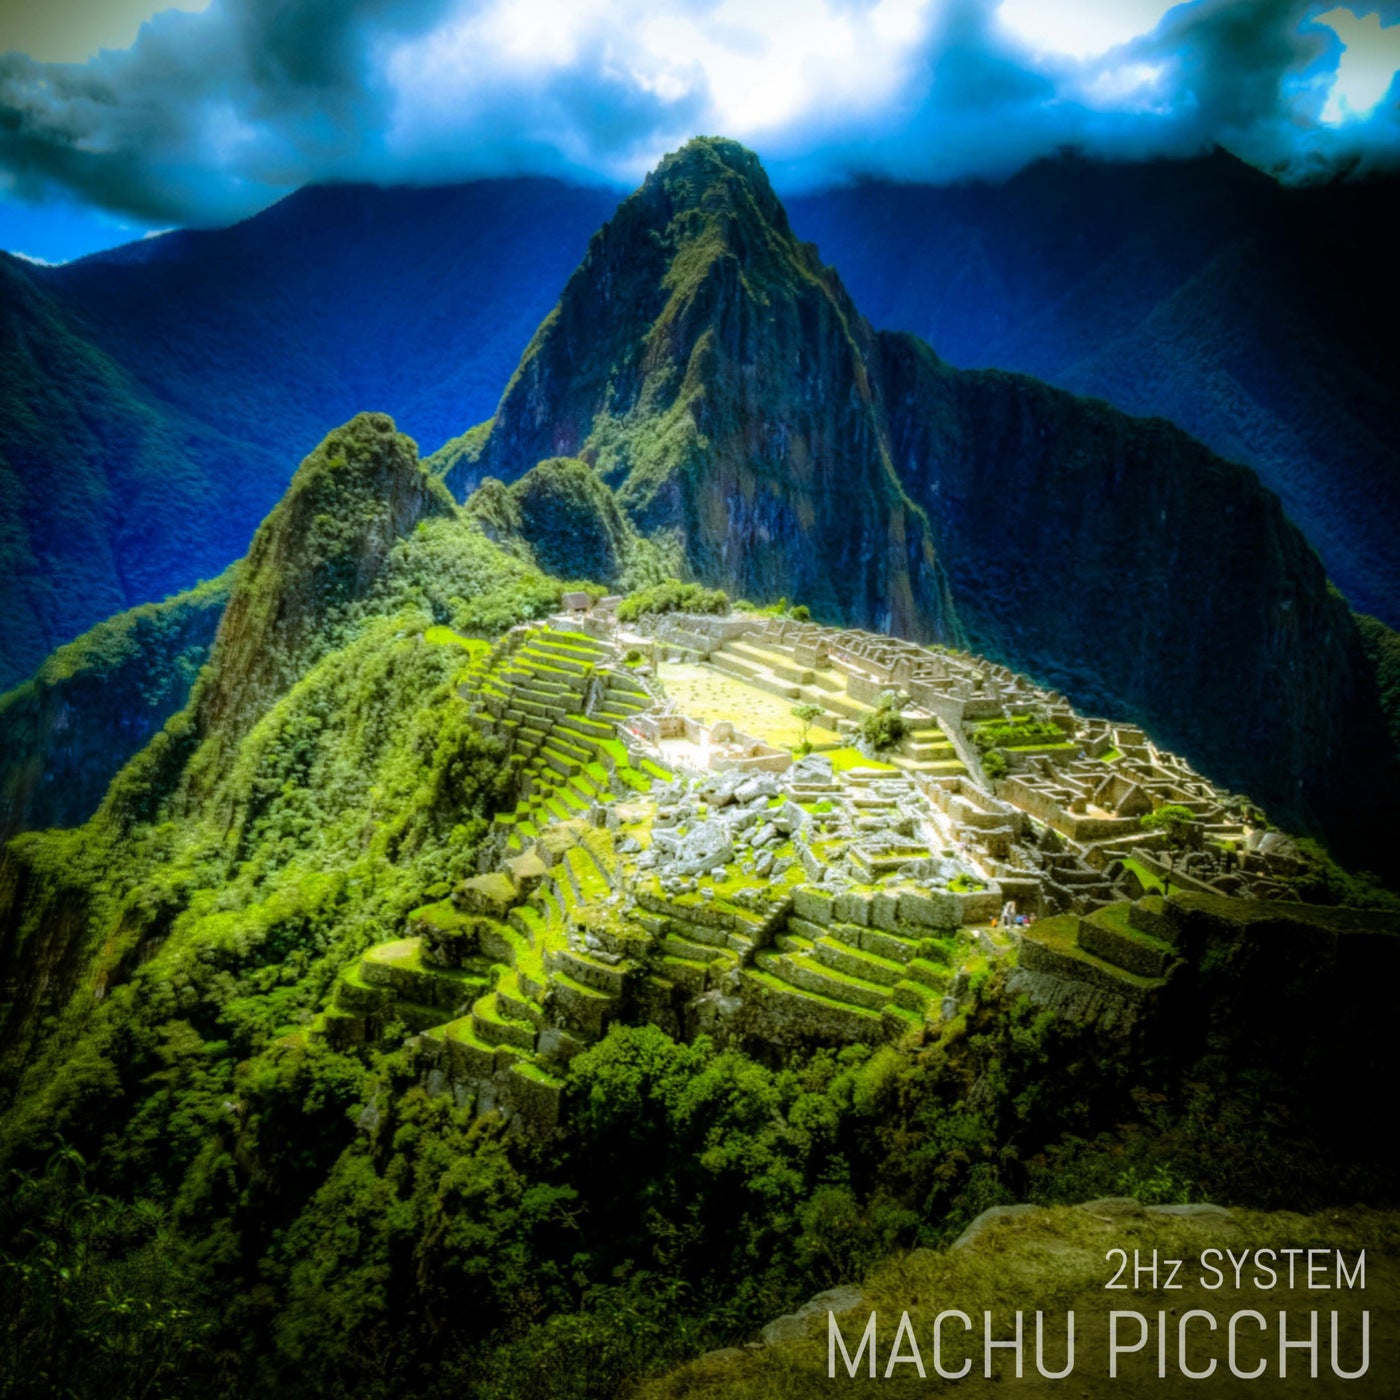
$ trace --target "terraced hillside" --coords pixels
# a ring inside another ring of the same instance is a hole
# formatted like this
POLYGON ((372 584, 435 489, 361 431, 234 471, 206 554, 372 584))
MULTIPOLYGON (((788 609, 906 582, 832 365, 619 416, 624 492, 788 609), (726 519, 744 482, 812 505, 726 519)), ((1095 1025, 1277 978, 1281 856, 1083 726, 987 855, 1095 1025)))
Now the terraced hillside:
POLYGON ((616 733, 617 723, 653 704, 650 693, 621 667, 608 665, 613 650, 580 632, 516 629, 496 644, 461 687, 461 695, 472 705, 483 729, 508 741, 519 797, 515 811, 497 815, 497 825, 507 829, 507 850, 517 855, 549 823, 583 813, 606 792, 622 795, 647 790, 653 780, 670 775, 649 761, 634 769, 616 733))
MULTIPOLYGON (((505 740, 517 804, 497 816, 482 864, 493 867, 410 915, 403 938, 372 948, 342 973, 331 1004, 310 1031, 341 1047, 400 1032, 417 1035, 431 1072, 476 1094, 479 1108, 504 1107, 541 1129, 557 1123, 566 1062, 616 1021, 650 1022, 687 1039, 701 1032, 773 1044, 876 1042, 936 1027, 953 1012, 975 966, 1010 949, 1006 936, 972 935, 964 919, 996 903, 978 887, 939 899, 899 870, 922 850, 911 825, 912 778, 887 764, 833 772, 829 763, 778 778, 762 771, 677 777, 628 746, 629 721, 655 702, 648 683, 617 662, 617 649, 577 631, 521 627, 488 648, 474 649, 456 691, 480 731, 505 740), (864 862, 861 883, 821 884, 829 863, 845 857, 864 862)), ((859 706, 831 688, 844 717, 859 706)))
POLYGON ((1013 975, 1013 985, 1062 1012, 1105 1025, 1131 1027, 1160 995, 1173 969, 1180 963, 1179 924, 1165 898, 1151 895, 1134 904, 1112 904, 1084 916, 1066 914, 1043 920, 1022 932, 1018 969, 1013 975))
POLYGON ((474 642, 447 702, 463 704, 477 732, 503 741, 512 805, 496 814, 473 876, 409 914, 401 938, 372 948, 342 972, 331 1004, 310 1031, 341 1047, 405 1035, 415 1038, 426 1080, 547 1132, 559 1123, 568 1062, 615 1023, 656 1025, 670 1036, 778 1050, 931 1038, 958 1022, 995 966, 1007 967, 1010 992, 1116 1036, 1135 1037, 1200 972, 1213 926, 1257 905, 1224 899, 1225 915, 1153 895, 1133 901, 1164 837, 1140 823, 1155 804, 1182 802, 1236 888, 1269 888, 1287 854, 1255 853, 1215 789, 1129 727, 1076 716, 1060 698, 984 661, 863 634, 769 620, 673 617, 628 631, 604 614, 571 625, 519 626, 492 646, 474 642), (766 698, 822 705, 821 751, 797 757, 774 735, 742 735, 774 721, 766 698), (892 693, 910 728, 899 748, 872 759, 851 745, 852 731, 892 693), (674 673, 685 696, 726 713, 681 713, 665 682, 674 673), (1009 776, 989 781, 976 752, 1001 754, 1009 776))

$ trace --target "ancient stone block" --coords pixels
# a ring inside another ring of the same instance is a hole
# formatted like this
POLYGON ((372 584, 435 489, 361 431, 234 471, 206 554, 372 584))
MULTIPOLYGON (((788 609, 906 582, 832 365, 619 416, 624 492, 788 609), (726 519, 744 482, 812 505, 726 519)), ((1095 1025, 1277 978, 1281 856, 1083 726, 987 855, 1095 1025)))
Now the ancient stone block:
POLYGON ((898 915, 898 892, 881 890, 874 893, 871 898, 869 923, 873 927, 890 932, 896 931, 898 915))
POLYGON ((871 910, 871 897, 867 892, 849 891, 837 895, 833 903, 833 915, 837 920, 862 926, 869 926, 871 910))
POLYGON ((829 925, 833 920, 832 897, 829 893, 806 886, 802 886, 795 890, 793 898, 793 913, 799 917, 821 925, 829 925))
POLYGON ((507 911, 518 900, 518 890, 509 875, 501 870, 488 874, 476 876, 460 882, 454 893, 454 903, 466 914, 483 914, 495 918, 504 918, 507 911))

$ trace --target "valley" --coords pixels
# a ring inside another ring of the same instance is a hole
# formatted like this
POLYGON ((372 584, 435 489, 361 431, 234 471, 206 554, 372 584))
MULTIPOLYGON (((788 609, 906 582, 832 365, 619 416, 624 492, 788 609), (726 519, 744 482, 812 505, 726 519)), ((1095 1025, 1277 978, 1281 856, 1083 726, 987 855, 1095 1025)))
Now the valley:
MULTIPOLYGON (((125 367, 106 351, 146 287, 199 278, 200 248, 267 240, 248 277, 293 245, 284 292, 356 264, 354 228, 381 207, 364 189, 289 201, 238 234, 179 237, 73 271, 106 308, 75 338, 56 275, 0 269, 19 291, 6 352, 22 395, 54 388, 41 349, 57 344, 90 408, 81 435, 57 409, 9 421, 0 469, 32 480, 70 434, 87 466, 43 507, 77 520, 110 466, 108 440, 137 441, 131 502, 73 537, 93 573, 64 574, 62 549, 7 555, 13 577, 43 578, 42 605, 0 619, 17 646, 126 599, 107 563, 165 558, 139 532, 189 529, 189 558, 242 558, 206 585, 99 623, 0 701, 0 1168, 0 1371, 25 1393, 610 1399, 621 1394, 796 1394, 815 1366, 809 1301, 961 1280, 993 1306, 1003 1258, 1069 1298, 1086 1288, 1077 1253, 1102 1222, 1149 1245, 1244 1216, 1273 1237, 1304 1216, 1354 1247, 1392 1248, 1393 1158, 1375 1087, 1395 1080, 1397 693, 1395 634, 1353 612, 1276 493, 1183 431, 1013 372, 956 368, 908 331, 877 331, 793 223, 754 153, 705 137, 666 158, 596 231, 592 194, 498 188, 520 256, 476 315, 427 340, 446 359, 502 313, 476 365, 426 383, 407 354, 424 320, 384 333, 391 281, 320 327, 357 368, 343 384, 311 375, 294 425, 276 414, 276 353, 246 382, 232 363, 257 326, 214 298, 231 413, 261 443, 256 472, 227 418, 179 437, 150 395, 177 352, 156 333, 125 367), (388 413, 360 411, 312 445, 327 405, 353 411, 378 356, 402 371, 421 419, 456 435, 428 456, 388 413), (319 263, 299 240, 319 208, 348 233, 319 263), (569 207, 578 247, 531 222, 540 197, 569 207), (988 1260, 962 1247, 1001 1220, 988 1260)), ((432 267, 452 253, 439 227, 398 234, 432 267)), ((193 416, 199 376, 165 388, 193 416)))

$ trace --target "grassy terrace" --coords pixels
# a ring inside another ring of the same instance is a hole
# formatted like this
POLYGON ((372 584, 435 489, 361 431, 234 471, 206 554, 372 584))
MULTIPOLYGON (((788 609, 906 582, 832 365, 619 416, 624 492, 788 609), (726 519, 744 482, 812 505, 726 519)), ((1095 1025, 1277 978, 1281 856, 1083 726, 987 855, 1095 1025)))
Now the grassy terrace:
MULTIPOLYGON (((539 1088, 559 1082, 532 1059, 540 1030, 549 1023, 586 1042, 601 1034, 632 986, 649 987, 652 995, 692 997, 738 966, 751 995, 772 998, 778 1022, 839 1039, 883 1040, 936 1021, 941 1001, 963 948, 932 950, 848 928, 778 929, 779 947, 767 946, 769 920, 785 917, 790 891, 808 881, 798 861, 777 882, 745 874, 736 860, 704 890, 666 896, 655 876, 632 872, 645 906, 668 920, 658 938, 611 902, 628 858, 617 855, 615 842, 627 834, 643 849, 652 844, 647 793, 670 773, 649 759, 632 764, 615 724, 651 703, 631 677, 599 666, 609 653, 589 637, 538 630, 512 648, 467 643, 446 629, 432 629, 432 644, 461 646, 470 659, 461 695, 477 702, 479 719, 509 744, 520 793, 516 807, 495 817, 508 854, 522 854, 543 834, 553 845, 549 872, 532 895, 491 916, 462 913, 448 900, 414 912, 424 934, 469 969, 434 969, 417 938, 382 945, 345 973, 335 1009, 368 1027, 396 1015, 420 1025, 427 1018, 434 1043, 456 1046, 457 1064, 472 1076, 511 1071, 539 1088), (621 826, 611 832, 576 821, 604 794, 623 799, 621 826), (592 930, 586 948, 578 930, 592 930)), ((665 675, 682 707, 701 721, 738 716, 745 731, 769 742, 797 743, 801 726, 790 714, 791 702, 709 668, 668 666, 665 675)), ((901 769, 838 743, 828 750, 836 773, 865 769, 896 777, 901 769)), ((838 804, 819 798, 804 804, 821 819, 835 815, 838 804)), ((793 843, 784 841, 769 850, 776 857, 795 857, 793 843)), ((828 839, 815 847, 833 855, 838 844, 828 839)))
POLYGON ((477 691, 491 708, 494 731, 512 747, 510 759, 524 791, 514 812, 498 814, 496 824, 508 828, 507 850, 519 855, 546 825, 584 812, 603 793, 647 792, 654 780, 670 778, 668 772, 649 761, 634 769, 621 742, 613 737, 615 721, 648 706, 650 700, 629 677, 606 671, 607 685, 593 714, 582 713, 589 678, 610 653, 600 643, 581 634, 538 629, 512 652, 502 655, 495 666, 478 671, 477 691))
POLYGON ((1040 920, 1029 930, 1022 930, 1026 937, 1065 957, 1082 964, 1087 969, 1119 979, 1137 989, 1145 991, 1159 985, 1158 979, 1139 975, 1108 961, 1102 957, 1081 947, 1079 940, 1079 918, 1073 915, 1061 915, 1040 920))
POLYGON ((883 761, 869 759, 854 747, 844 746, 828 752, 825 756, 831 761, 834 772, 842 773, 855 769, 866 769, 898 776, 900 770, 896 765, 883 761))
POLYGON ((1144 892, 1161 894, 1162 890, 1160 877, 1151 871, 1141 862, 1135 858, 1130 857, 1123 860, 1124 867, 1133 872, 1142 885, 1144 892))
MULTIPOLYGON (((659 677, 668 696, 676 701, 682 712, 704 726, 729 719, 743 732, 773 747, 792 749, 802 741, 802 725, 790 712, 795 701, 770 694, 710 666, 667 662, 661 664, 659 677)), ((814 723, 807 737, 816 746, 839 743, 836 733, 814 723)))

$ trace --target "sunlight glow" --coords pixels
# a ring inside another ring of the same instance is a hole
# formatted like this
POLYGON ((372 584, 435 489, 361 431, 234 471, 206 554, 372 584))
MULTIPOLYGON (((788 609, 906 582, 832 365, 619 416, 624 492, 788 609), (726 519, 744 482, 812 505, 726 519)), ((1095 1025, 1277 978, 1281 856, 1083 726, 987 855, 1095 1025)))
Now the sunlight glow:
POLYGON ((1347 120, 1367 117, 1384 98, 1400 66, 1400 21, 1383 28, 1379 15, 1373 14, 1359 17, 1348 9, 1338 8, 1316 17, 1316 22, 1331 28, 1342 42, 1344 49, 1328 99, 1321 114, 1321 121, 1335 125, 1347 120))
MULTIPOLYGON (((724 0, 700 10, 679 5, 669 10, 637 0, 496 0, 487 7, 464 9, 451 24, 400 47, 387 59, 391 84, 397 95, 392 141, 411 141, 413 134, 445 125, 455 110, 473 105, 482 91, 508 71, 543 81, 584 61, 663 104, 707 112, 703 125, 743 140, 836 107, 847 113, 876 110, 891 99, 906 79, 938 0, 879 0, 861 5, 839 0, 724 0)), ((665 151, 668 132, 657 149, 632 153, 620 174, 637 175, 665 151)))
POLYGON ((1151 31, 1173 6, 1176 0, 1002 0, 997 19, 1033 49, 1082 59, 1092 57, 1151 31))

